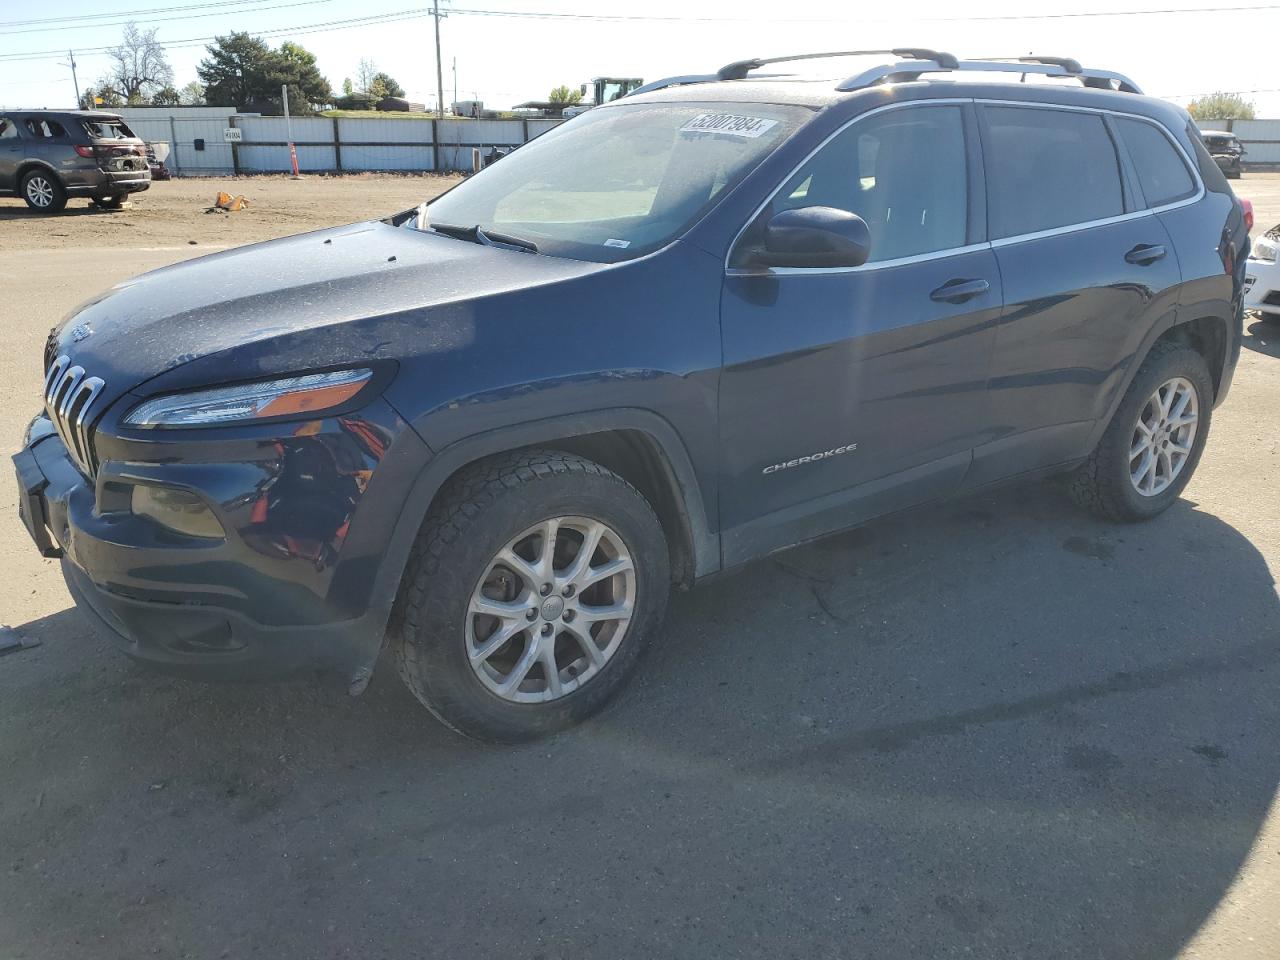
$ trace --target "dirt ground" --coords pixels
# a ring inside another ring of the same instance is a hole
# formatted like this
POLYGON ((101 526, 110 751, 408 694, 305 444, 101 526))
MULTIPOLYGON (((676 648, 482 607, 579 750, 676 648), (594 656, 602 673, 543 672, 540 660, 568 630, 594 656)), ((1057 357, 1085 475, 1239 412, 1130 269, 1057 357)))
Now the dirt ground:
MULTIPOLYGON (((1022 485, 920 510, 774 557, 673 600, 664 637, 607 715, 551 742, 495 750, 460 740, 430 720, 385 662, 359 699, 309 679, 268 686, 201 685, 152 675, 96 638, 71 605, 55 561, 39 559, 18 520, 13 478, 0 478, 0 619, 40 645, 0 659, 0 960, 396 957, 624 958, 837 957, 1077 960, 1276 960, 1280 937, 1280 326, 1250 320, 1231 397, 1214 415, 1210 444, 1182 501, 1153 523, 1118 528, 1076 511, 1053 484, 1022 485)), ((400 210, 448 184, 439 178, 373 177, 180 181, 158 184, 129 211, 33 218, 15 201, 0 201, 0 447, 17 450, 23 426, 39 406, 41 345, 50 325, 85 298, 125 277, 212 249, 400 210), (204 214, 219 188, 253 201, 245 214, 204 214)), ((1235 188, 1255 202, 1260 230, 1280 221, 1280 175, 1247 175, 1235 188)))
POLYGON ((296 180, 286 176, 258 176, 234 178, 188 178, 154 183, 150 189, 134 196, 128 209, 116 212, 98 210, 83 198, 72 199, 63 214, 55 217, 33 216, 21 199, 0 198, 0 251, 36 248, 73 249, 103 244, 109 249, 191 245, 199 252, 224 248, 343 223, 384 216, 413 206, 446 190, 461 178, 451 175, 368 175, 334 177, 309 176, 296 180), (245 196, 251 205, 237 213, 209 212, 219 192, 245 196))

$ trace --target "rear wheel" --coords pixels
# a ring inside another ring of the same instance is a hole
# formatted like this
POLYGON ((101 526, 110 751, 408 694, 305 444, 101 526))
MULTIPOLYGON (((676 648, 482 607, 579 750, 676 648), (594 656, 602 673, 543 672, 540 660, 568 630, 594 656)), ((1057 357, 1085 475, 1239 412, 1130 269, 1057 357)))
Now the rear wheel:
POLYGON ((1130 522, 1152 518, 1165 510, 1180 495, 1195 470, 1207 438, 1212 411, 1213 386, 1204 357, 1184 343, 1158 343, 1147 356, 1092 455, 1070 478, 1069 490, 1078 503, 1111 520, 1130 522))
POLYGON ((56 175, 44 170, 35 170, 26 174, 21 180, 20 191, 23 198, 31 209, 44 213, 51 213, 59 211, 65 207, 67 200, 66 192, 56 175))
POLYGON ((468 469, 452 483, 425 523, 404 578, 391 632, 402 679, 436 717, 458 732, 483 740, 511 741, 535 738, 571 726, 600 710, 624 683, 664 615, 669 588, 668 548, 659 522, 645 499, 627 482, 591 460, 545 449, 503 456, 468 469))

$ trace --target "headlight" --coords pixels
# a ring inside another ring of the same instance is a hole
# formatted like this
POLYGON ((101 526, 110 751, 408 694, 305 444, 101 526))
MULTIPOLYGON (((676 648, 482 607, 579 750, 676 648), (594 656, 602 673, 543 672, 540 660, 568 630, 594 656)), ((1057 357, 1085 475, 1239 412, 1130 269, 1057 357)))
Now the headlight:
POLYGON ((1253 242, 1251 251, 1250 258, 1258 261, 1269 262, 1275 262, 1277 257, 1277 245, 1274 241, 1266 237, 1259 237, 1253 242))
POLYGON ((365 368, 308 375, 165 396, 143 401, 124 418, 124 424, 143 428, 197 426, 319 412, 339 406, 354 397, 370 379, 373 370, 365 368))

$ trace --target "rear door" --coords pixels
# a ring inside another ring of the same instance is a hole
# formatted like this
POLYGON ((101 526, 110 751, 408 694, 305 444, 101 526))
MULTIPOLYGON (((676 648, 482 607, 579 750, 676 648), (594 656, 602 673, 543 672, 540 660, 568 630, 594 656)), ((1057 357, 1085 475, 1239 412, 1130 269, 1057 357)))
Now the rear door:
POLYGON ((1106 415, 1145 336, 1162 315, 1174 312, 1181 274, 1172 242, 1161 221, 1145 205, 1132 176, 1115 121, 1102 111, 987 102, 979 105, 985 157, 990 235, 1003 281, 1006 306, 997 335, 989 391, 995 439, 977 448, 966 487, 1086 456, 1095 425, 1106 415))
POLYGON ((995 257, 984 241, 981 160, 970 102, 950 101, 899 105, 858 118, 819 148, 778 190, 748 226, 732 251, 720 306, 724 360, 720 399, 723 543, 727 565, 955 490, 987 428, 986 381, 1002 301, 995 257), (770 217, 783 210, 806 206, 835 207, 860 214, 870 227, 871 257, 857 268, 750 268, 749 253, 770 217))

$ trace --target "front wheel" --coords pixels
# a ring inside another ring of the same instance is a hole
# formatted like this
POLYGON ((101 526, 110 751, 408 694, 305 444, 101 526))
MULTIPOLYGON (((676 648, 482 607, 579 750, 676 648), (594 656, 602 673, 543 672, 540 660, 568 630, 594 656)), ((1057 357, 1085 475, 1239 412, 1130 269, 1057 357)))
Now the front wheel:
POLYGON ((1177 499, 1193 474, 1206 443, 1212 412, 1213 388, 1206 361, 1197 351, 1180 342, 1157 343, 1146 357, 1092 455, 1070 476, 1069 489, 1076 502, 1111 520, 1130 522, 1148 519, 1164 511, 1177 499))
POLYGON ((517 741, 552 733, 584 720, 602 708, 625 681, 663 618, 669 590, 669 557, 661 525, 646 500, 625 480, 590 460, 557 451, 535 450, 502 456, 468 469, 452 482, 424 524, 405 575, 392 624, 392 640, 401 676, 418 699, 438 718, 457 732, 482 740, 517 741))
POLYGON ((35 170, 26 174, 22 179, 20 186, 21 195, 30 209, 43 213, 54 213, 63 209, 67 201, 67 195, 56 175, 43 170, 35 170))

